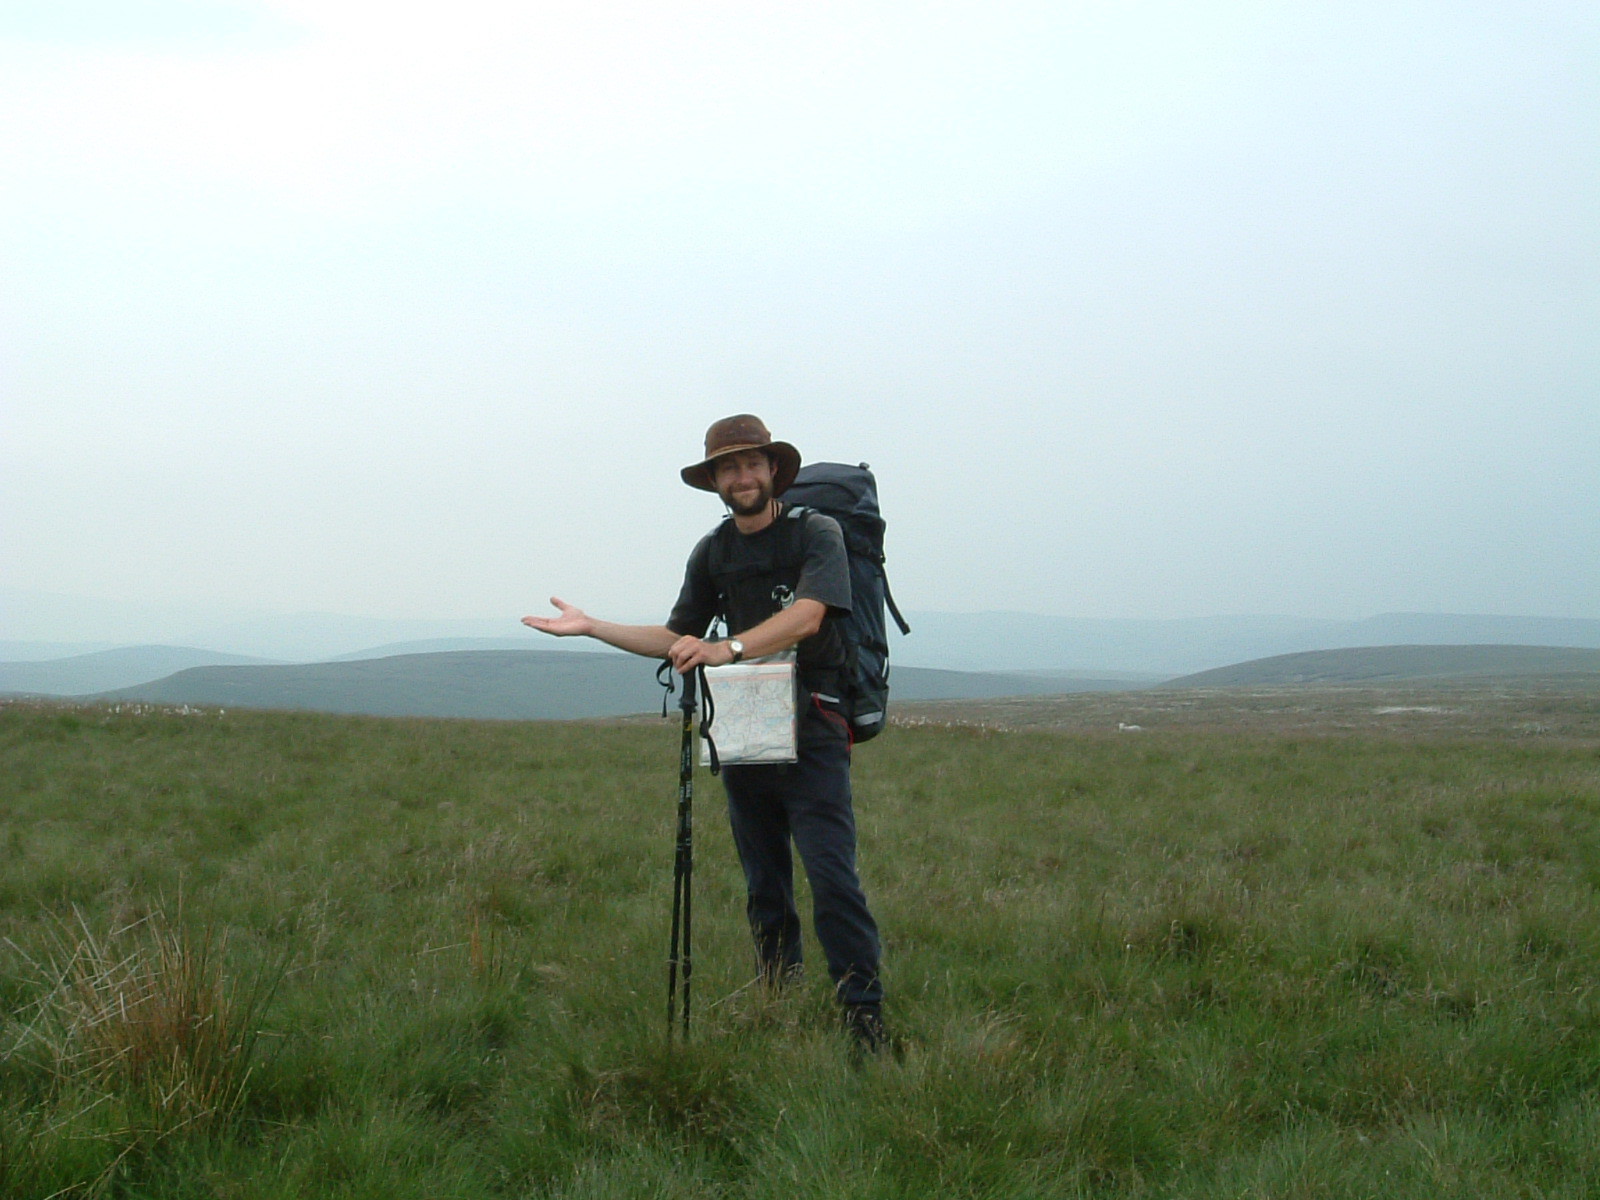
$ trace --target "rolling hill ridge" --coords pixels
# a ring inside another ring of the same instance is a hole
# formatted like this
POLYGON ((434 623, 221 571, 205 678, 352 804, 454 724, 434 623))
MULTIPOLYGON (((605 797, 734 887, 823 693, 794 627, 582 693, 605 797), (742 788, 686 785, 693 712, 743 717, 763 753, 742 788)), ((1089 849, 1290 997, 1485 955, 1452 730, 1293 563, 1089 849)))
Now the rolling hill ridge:
POLYGON ((1173 688, 1262 686, 1304 684, 1366 684, 1406 681, 1493 681, 1593 675, 1600 683, 1600 650, 1572 647, 1505 645, 1389 645, 1306 652, 1273 656, 1182 676, 1162 685, 1173 688))
MULTIPOLYGON (((351 714, 536 720, 610 717, 659 711, 663 695, 654 662, 615 652, 503 650, 441 652, 312 664, 193 667, 149 683, 102 692, 95 698, 228 708, 298 709, 351 714)), ((1127 679, 1063 673, 974 673, 898 667, 893 671, 893 693, 896 700, 971 699, 1120 689, 1130 686, 1127 679)))

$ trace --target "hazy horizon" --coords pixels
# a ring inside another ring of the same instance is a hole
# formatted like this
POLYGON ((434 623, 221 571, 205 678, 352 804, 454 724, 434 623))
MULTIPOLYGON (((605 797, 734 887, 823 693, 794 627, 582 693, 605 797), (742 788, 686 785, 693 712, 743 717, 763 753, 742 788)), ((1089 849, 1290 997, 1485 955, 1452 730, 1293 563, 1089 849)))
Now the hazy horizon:
MULTIPOLYGON (((1186 663, 1222 652, 1217 662, 1234 661, 1221 647, 1272 653, 1334 645, 1460 642, 1600 646, 1600 620, 1531 614, 1372 613, 1347 620, 1266 613, 1203 614, 1171 618, 1078 617, 999 610, 969 612, 910 609, 912 636, 891 635, 893 656, 907 665, 960 670, 1028 670, 1073 642, 1076 655, 1092 654, 1086 669, 1152 669, 1157 659, 1186 663)), ((507 648, 581 650, 606 648, 586 639, 550 639, 527 629, 511 617, 430 618, 306 612, 250 612, 193 608, 125 606, 87 598, 31 593, 0 587, 0 661, 37 661, 126 647, 185 647, 285 661, 318 661, 375 649, 445 640, 501 641, 507 648)), ((1047 669, 1079 669, 1050 658, 1047 669)), ((650 620, 650 614, 623 614, 626 619, 650 620)))
POLYGON ((580 6, 465 0, 446 9, 351 0, 64 0, 0 7, 0 580, 12 593, 77 598, 42 616, 68 629, 164 610, 513 621, 556 594, 608 617, 659 620, 672 604, 690 546, 718 517, 717 501, 678 482, 712 419, 753 410, 808 459, 869 460, 880 475, 894 594, 906 610, 1143 619, 1267 613, 1337 621, 1396 611, 1600 619, 1600 10, 1553 0, 1516 5, 1059 2, 738 6, 681 0, 580 6))

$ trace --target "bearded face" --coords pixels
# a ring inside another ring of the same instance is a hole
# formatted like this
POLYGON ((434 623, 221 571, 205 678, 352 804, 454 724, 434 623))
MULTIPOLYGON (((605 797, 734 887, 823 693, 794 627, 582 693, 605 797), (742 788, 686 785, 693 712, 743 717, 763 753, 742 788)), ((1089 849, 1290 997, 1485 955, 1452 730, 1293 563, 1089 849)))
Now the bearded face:
POLYGON ((715 462, 714 477, 718 495, 736 516, 755 516, 766 510, 773 498, 774 470, 772 461, 763 450, 746 450, 723 456, 715 462))

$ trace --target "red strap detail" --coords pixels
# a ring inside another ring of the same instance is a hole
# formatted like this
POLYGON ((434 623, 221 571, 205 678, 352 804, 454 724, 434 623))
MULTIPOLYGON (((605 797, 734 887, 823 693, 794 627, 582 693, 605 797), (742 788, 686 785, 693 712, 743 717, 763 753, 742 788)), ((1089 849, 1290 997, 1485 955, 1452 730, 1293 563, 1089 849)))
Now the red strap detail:
POLYGON ((849 748, 853 750, 854 740, 853 728, 849 722, 839 714, 825 707, 817 693, 812 693, 812 701, 816 708, 825 718, 842 726, 847 736, 849 748))

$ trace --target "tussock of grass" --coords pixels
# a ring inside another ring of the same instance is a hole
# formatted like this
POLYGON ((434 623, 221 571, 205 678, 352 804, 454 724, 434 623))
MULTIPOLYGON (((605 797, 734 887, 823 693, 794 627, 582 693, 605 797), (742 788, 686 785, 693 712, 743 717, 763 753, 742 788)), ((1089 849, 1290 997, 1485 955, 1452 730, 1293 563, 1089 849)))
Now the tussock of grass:
MULTIPOLYGON (((49 1097, 57 1119, 40 1121, 40 1108, 13 1115, 34 1139, 60 1136, 100 1142, 103 1153, 91 1157, 96 1172, 84 1186, 89 1193, 103 1192, 123 1162, 180 1132, 195 1136, 230 1124, 245 1097, 258 1035, 256 1023, 270 991, 261 981, 241 988, 225 971, 226 935, 204 927, 193 931, 157 910, 101 933, 75 909, 50 929, 42 958, 34 959, 11 942, 12 951, 31 969, 40 993, 8 1022, 5 1059, 33 1072, 37 1091, 49 1097)), ((0 1158, 0 1182, 15 1166, 0 1158)))
POLYGON ((96 935, 80 913, 74 913, 75 927, 64 928, 49 968, 57 983, 40 1003, 40 1018, 32 1028, 46 1042, 54 1072, 64 1079, 137 1096, 162 1131, 228 1118, 236 1109, 246 1086, 256 1034, 252 1021, 260 1002, 257 996, 240 996, 223 972, 223 947, 213 932, 188 933, 156 912, 106 935, 96 935))

